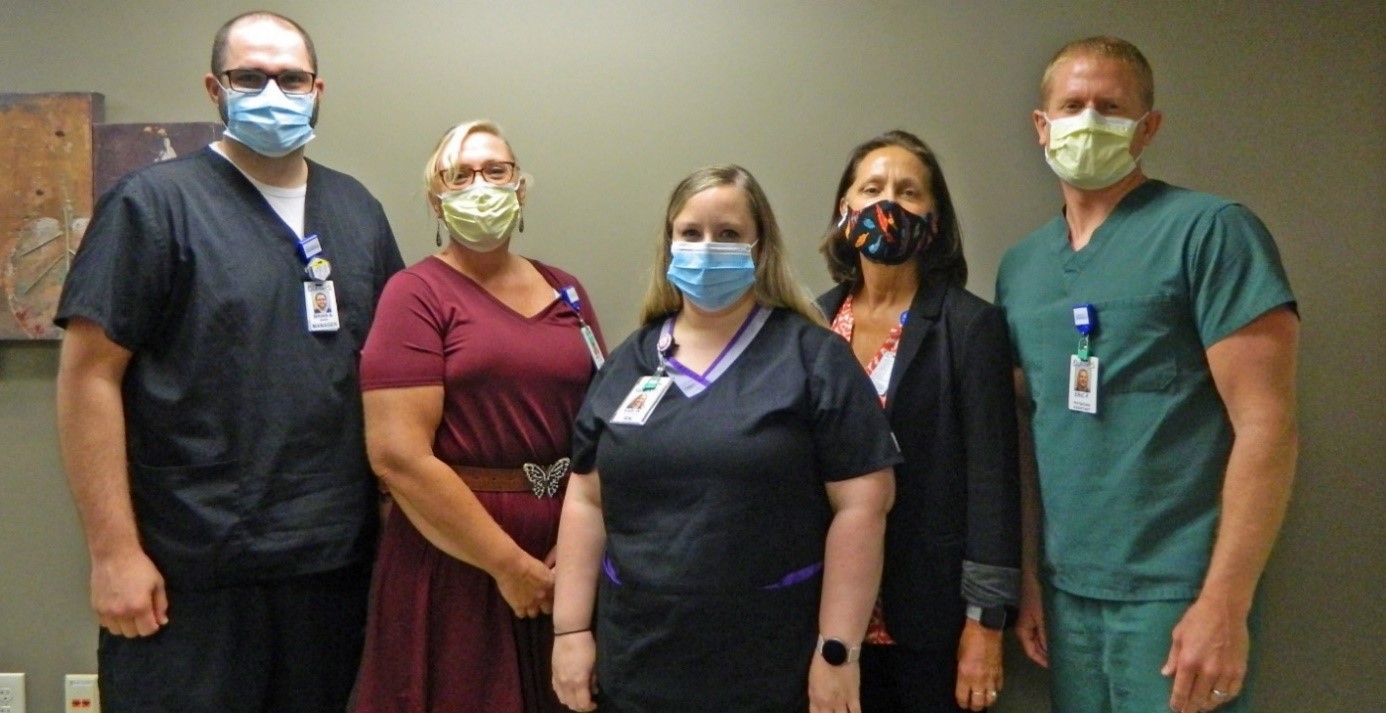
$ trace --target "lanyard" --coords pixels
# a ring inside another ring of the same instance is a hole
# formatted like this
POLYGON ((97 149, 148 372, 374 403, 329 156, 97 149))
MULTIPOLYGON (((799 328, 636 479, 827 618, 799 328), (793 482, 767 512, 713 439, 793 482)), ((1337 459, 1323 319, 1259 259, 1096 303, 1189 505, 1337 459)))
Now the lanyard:
POLYGON ((672 337, 673 319, 672 316, 664 325, 656 345, 657 356, 659 363, 654 376, 662 376, 666 374, 669 361, 676 348, 672 337))
POLYGON ((568 285, 557 290, 558 297, 573 311, 579 322, 581 335, 596 368, 600 369, 604 364, 605 357, 592 329, 586 322, 582 314, 580 297, 575 285, 568 285))

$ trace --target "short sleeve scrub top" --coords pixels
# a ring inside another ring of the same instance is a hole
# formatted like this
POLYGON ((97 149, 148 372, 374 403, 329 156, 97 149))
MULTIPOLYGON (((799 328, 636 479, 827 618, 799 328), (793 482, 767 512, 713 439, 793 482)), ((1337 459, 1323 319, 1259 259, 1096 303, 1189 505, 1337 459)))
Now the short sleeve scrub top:
POLYGON ((670 320, 648 324, 617 349, 597 376, 578 415, 574 438, 574 472, 600 474, 607 541, 596 611, 597 674, 602 711, 804 711, 807 706, 807 674, 815 646, 825 538, 833 515, 824 484, 872 473, 895 464, 900 458, 874 390, 844 341, 792 311, 757 307, 722 356, 702 375, 678 364, 676 346, 665 351, 673 383, 642 426, 611 421, 638 380, 656 373, 661 364, 660 337, 673 326, 670 320))

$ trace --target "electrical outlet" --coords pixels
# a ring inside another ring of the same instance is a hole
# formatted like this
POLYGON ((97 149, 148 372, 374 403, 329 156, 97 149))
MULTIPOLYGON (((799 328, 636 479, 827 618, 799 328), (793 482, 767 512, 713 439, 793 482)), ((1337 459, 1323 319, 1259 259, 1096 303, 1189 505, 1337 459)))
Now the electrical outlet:
POLYGON ((0 673, 0 713, 26 713, 25 690, 25 673, 0 673))
POLYGON ((66 713, 100 713, 100 700, 96 674, 66 674, 64 681, 64 700, 66 713))

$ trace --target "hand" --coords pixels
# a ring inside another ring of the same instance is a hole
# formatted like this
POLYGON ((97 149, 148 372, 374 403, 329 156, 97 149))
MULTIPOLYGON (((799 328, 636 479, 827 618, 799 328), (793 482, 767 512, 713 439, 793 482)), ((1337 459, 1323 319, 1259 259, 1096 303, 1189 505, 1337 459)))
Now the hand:
POLYGON ((538 560, 526 555, 519 565, 497 576, 496 581, 501 594, 518 618, 531 618, 552 612, 553 593, 555 577, 553 571, 538 560))
POLYGON ((1173 630, 1170 653, 1161 673, 1174 679, 1169 708, 1177 713, 1194 713, 1211 710, 1233 699, 1240 693, 1246 672, 1250 643, 1246 617, 1236 615, 1226 605, 1200 597, 1196 600, 1173 630))
POLYGON ((557 546, 555 545, 546 555, 543 561, 544 565, 550 569, 553 569, 556 565, 556 558, 557 546))
POLYGON ((1003 666, 1002 631, 988 629, 977 622, 968 618, 961 634, 958 651, 958 672, 955 687, 955 698, 959 707, 973 711, 982 711, 995 704, 1003 685, 1003 666))
POLYGON ((588 631, 569 634, 555 638, 552 659, 552 686, 561 703, 573 711, 591 711, 597 709, 593 699, 596 689, 595 665, 596 651, 593 634, 588 631))
POLYGON ((1028 657, 1042 667, 1048 668, 1047 637, 1041 585, 1032 577, 1022 578, 1021 595, 1015 629, 1016 635, 1028 657))
POLYGON ((91 604, 101 626, 114 635, 134 638, 152 635, 169 622, 167 614, 168 604, 164 580, 157 568, 144 552, 138 548, 121 554, 93 559, 91 578, 91 604))
POLYGON ((821 656, 814 654, 809 673, 809 685, 810 713, 860 713, 860 667, 858 663, 851 663, 838 666, 829 665, 821 656))

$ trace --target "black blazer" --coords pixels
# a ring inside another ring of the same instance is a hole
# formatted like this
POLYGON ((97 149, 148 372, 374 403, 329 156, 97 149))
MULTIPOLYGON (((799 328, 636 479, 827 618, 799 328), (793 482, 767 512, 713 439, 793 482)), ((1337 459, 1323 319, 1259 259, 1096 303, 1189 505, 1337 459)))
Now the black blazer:
MULTIPOLYGON (((896 467, 896 502, 888 517, 882 597, 887 630, 899 644, 942 652, 955 651, 966 616, 962 585, 964 559, 995 575, 995 568, 1020 568, 1020 509, 1013 357, 1003 311, 963 289, 945 286, 921 287, 911 304, 888 387, 886 411, 905 460, 896 467)), ((817 302, 831 321, 851 287, 843 284, 822 295, 817 302)), ((986 606, 999 601, 975 601, 986 606)))

